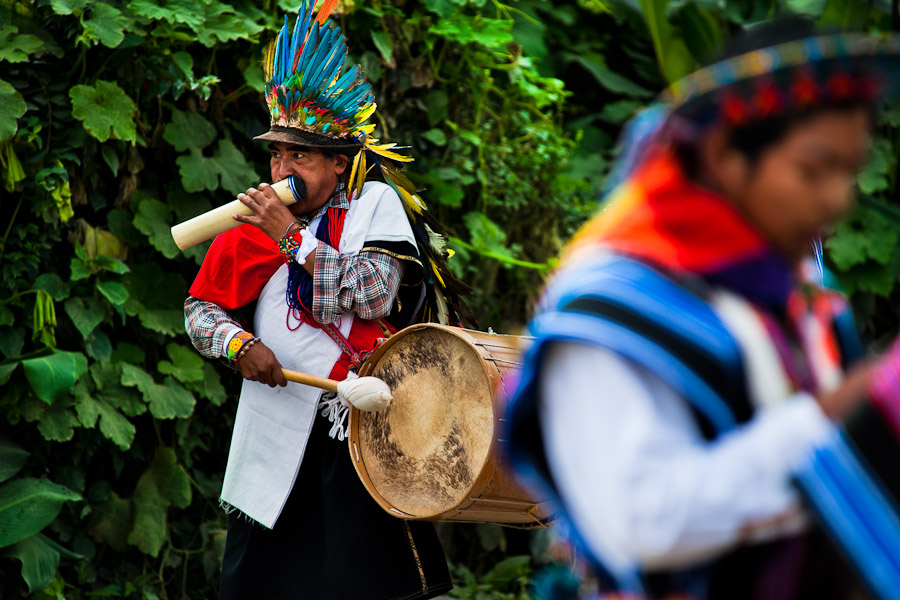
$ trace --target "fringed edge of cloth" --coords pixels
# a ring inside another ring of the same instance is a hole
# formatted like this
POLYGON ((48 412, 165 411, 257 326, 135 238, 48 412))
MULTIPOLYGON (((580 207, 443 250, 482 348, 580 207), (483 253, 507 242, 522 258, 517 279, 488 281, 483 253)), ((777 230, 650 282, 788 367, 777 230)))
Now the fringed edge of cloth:
POLYGON ((232 505, 220 497, 218 501, 219 508, 223 510, 227 515, 231 515, 233 513, 238 513, 237 518, 244 520, 246 522, 257 525, 260 527, 271 530, 271 528, 254 519, 236 507, 232 505))
POLYGON ((327 392, 322 394, 318 407, 321 411, 321 416, 327 417, 332 426, 329 431, 329 437, 343 442, 347 437, 349 433, 349 420, 348 422, 350 404, 345 399, 334 392, 327 392))

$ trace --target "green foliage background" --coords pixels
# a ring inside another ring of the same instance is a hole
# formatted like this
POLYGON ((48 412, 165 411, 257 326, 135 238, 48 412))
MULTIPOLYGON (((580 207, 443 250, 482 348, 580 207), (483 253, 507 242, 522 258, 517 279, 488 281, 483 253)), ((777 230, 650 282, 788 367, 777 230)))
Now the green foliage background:
MULTIPOLYGON (((181 305, 207 245, 180 253, 170 238, 170 226, 231 199, 237 192, 268 178, 265 151, 248 140, 267 127, 262 101, 261 43, 271 39, 284 11, 296 9, 296 0, 40 0, 33 2, 0 0, 0 395, 0 596, 165 598, 214 596, 226 523, 217 503, 236 401, 236 376, 196 355, 184 335, 181 305)), ((360 62, 376 88, 378 137, 410 146, 417 160, 412 170, 432 210, 452 232, 453 268, 478 291, 472 304, 484 328, 513 332, 522 324, 560 245, 595 208, 620 126, 671 80, 689 72, 732 31, 785 13, 804 12, 842 29, 896 30, 898 17, 887 0, 510 0, 347 0, 338 13, 354 62, 360 62)), ((860 206, 827 243, 829 263, 849 292, 871 337, 885 338, 896 329, 900 223, 896 186, 899 109, 886 111, 870 164, 860 179, 860 206)), ((527 598, 531 564, 524 553, 541 560, 545 539, 480 527, 443 527, 461 598, 527 598)))

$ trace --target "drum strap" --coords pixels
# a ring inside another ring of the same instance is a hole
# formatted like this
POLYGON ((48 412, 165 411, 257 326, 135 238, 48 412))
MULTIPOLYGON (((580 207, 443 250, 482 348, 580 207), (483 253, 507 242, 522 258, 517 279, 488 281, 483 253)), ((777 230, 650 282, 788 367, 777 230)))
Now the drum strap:
POLYGON ((383 337, 376 339, 373 343, 371 348, 363 352, 357 351, 347 337, 342 334, 338 326, 332 323, 324 324, 317 322, 305 309, 300 312, 300 321, 323 330, 337 345, 341 349, 342 353, 349 358, 353 369, 358 370, 365 361, 384 340, 391 336, 390 330, 386 327, 381 319, 375 321, 379 329, 383 334, 383 337))

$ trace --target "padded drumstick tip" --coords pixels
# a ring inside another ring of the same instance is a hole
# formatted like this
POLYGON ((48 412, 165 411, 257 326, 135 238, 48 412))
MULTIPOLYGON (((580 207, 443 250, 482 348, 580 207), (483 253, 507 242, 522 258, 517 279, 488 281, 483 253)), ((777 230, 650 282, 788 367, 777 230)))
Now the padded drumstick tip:
POLYGON ((337 384, 338 395, 344 398, 355 407, 363 411, 376 412, 388 407, 393 399, 390 389, 384 381, 376 377, 369 376, 359 377, 351 373, 347 379, 337 384))

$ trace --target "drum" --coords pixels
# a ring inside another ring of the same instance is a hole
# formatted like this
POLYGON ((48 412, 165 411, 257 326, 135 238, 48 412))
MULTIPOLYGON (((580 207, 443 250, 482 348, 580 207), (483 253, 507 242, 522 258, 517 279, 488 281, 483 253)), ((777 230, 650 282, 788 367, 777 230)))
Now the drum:
POLYGON ((551 516, 548 507, 522 490, 508 471, 502 451, 503 418, 506 394, 512 388, 511 376, 519 369, 518 350, 522 338, 431 324, 419 324, 403 329, 380 346, 363 365, 359 374, 376 376, 388 383, 394 398, 390 407, 380 412, 365 412, 352 408, 350 419, 350 450, 352 462, 369 493, 389 514, 408 519, 439 520, 493 523, 527 528, 546 526, 551 516))

